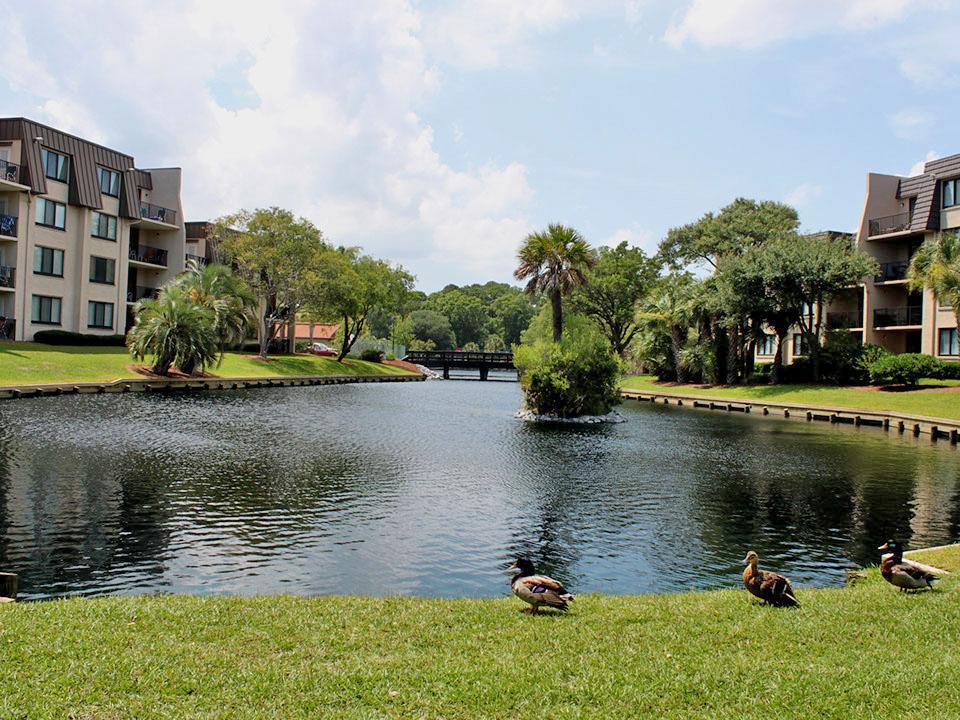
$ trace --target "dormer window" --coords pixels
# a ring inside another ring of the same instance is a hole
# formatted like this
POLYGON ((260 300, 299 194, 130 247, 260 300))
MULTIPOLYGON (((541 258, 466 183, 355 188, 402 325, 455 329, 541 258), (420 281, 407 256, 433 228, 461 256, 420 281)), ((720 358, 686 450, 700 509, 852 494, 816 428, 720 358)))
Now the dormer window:
POLYGON ((118 172, 99 166, 97 168, 98 181, 101 193, 115 197, 119 197, 120 180, 120 176, 118 172))
POLYGON ((67 156, 53 151, 46 148, 41 148, 41 160, 43 167, 45 177, 63 182, 67 182, 69 173, 69 160, 67 156))
POLYGON ((942 208, 948 208, 960 204, 960 179, 942 181, 942 208))

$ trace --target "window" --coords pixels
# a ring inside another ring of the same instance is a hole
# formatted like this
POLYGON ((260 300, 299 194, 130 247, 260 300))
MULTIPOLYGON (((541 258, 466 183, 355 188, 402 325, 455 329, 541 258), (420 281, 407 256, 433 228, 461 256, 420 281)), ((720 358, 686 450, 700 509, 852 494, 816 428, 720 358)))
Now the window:
POLYGON ((37 202, 35 219, 37 224, 56 228, 61 230, 65 229, 65 223, 66 205, 44 198, 39 198, 37 202))
POLYGON ((757 354, 763 356, 772 356, 776 354, 777 340, 776 335, 770 334, 765 334, 762 340, 758 341, 757 348, 757 354))
POLYGON ((116 241, 117 225, 117 217, 94 211, 92 212, 91 235, 98 238, 116 241))
POLYGON ((41 160, 44 170, 45 177, 64 182, 68 181, 69 164, 67 156, 61 154, 41 147, 41 160))
POLYGON ((32 295, 32 322, 39 324, 48 324, 59 325, 61 321, 61 298, 36 295, 32 295))
POLYGON ((90 269, 89 278, 91 282, 113 285, 115 281, 115 260, 113 259, 91 256, 90 261, 90 269))
POLYGON ((942 356, 960 356, 960 338, 958 338, 958 328, 942 328, 939 332, 939 346, 938 353, 942 356))
POLYGON ((960 202, 960 196, 958 196, 958 190, 960 190, 960 184, 955 178, 955 180, 942 181, 942 207, 947 208, 956 205, 960 202))
POLYGON ((799 333, 793 334, 792 343, 792 354, 795 356, 804 356, 808 354, 808 346, 805 337, 799 333))
POLYGON ((98 180, 101 193, 115 197, 119 197, 120 175, 118 172, 99 166, 97 168, 98 180))
POLYGON ((114 307, 112 303, 88 301, 88 327, 112 329, 113 325, 113 309, 114 307))
POLYGON ((34 273, 36 274, 63 277, 63 268, 64 250, 38 246, 35 247, 34 264, 34 273))

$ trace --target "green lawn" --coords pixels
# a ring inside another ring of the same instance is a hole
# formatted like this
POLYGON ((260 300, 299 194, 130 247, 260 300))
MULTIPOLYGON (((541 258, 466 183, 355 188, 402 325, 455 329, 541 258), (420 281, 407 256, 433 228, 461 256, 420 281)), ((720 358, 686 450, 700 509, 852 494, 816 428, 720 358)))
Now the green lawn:
MULTIPOLYGON (((58 346, 0 341, 0 385, 34 384, 68 382, 99 382, 139 376, 127 367, 133 362, 124 347, 86 347, 58 346)), ((348 359, 342 365, 331 358, 302 355, 277 357, 266 362, 238 353, 227 353, 220 368, 214 367, 208 370, 213 374, 223 377, 315 375, 356 375, 405 374, 404 370, 391 366, 348 359)))
MULTIPOLYGON (((760 606, 743 589, 659 596, 581 596, 568 615, 525 616, 517 599, 475 600, 262 597, 252 598, 153 596, 10 604, 0 607, 0 718, 558 718, 666 718, 879 717, 902 718, 960 717, 960 582, 953 574, 938 591, 904 595, 882 581, 875 569, 850 588, 796 591, 804 607, 795 611, 760 606)), ((960 552, 956 547, 936 557, 943 566, 960 571, 960 552)))
POLYGON ((922 389, 898 391, 885 391, 863 388, 809 385, 777 385, 725 386, 681 385, 656 382, 653 376, 628 376, 622 383, 623 388, 642 391, 727 398, 745 400, 810 404, 878 410, 884 410, 945 418, 960 419, 960 392, 939 392, 934 388, 957 386, 959 381, 922 381, 922 389))

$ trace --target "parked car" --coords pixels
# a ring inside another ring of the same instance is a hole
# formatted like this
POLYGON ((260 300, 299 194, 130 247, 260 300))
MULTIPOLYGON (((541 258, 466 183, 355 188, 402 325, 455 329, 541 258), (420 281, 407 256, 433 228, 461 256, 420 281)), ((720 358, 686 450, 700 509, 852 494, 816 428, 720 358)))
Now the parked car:
POLYGON ((316 342, 310 345, 309 352, 317 356, 335 357, 338 355, 337 351, 323 343, 316 342))

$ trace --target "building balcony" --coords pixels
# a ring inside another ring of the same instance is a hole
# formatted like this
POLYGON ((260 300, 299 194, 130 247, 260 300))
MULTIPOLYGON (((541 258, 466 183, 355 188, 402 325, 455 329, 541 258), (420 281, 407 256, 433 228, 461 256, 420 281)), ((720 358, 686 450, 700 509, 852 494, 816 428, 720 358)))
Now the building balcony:
POLYGON ((166 268, 168 263, 168 251, 163 249, 142 245, 129 248, 129 259, 131 264, 138 265, 158 266, 166 268))
POLYGON ((902 281, 906 279, 907 271, 909 267, 909 262, 903 261, 898 262, 889 262, 880 264, 880 272, 874 278, 874 282, 878 284, 881 283, 902 281))
POLYGON ((15 337, 16 323, 15 319, 0 317, 0 340, 13 340, 15 337))
POLYGON ((874 309, 874 328, 880 328, 911 327, 917 327, 922 325, 922 306, 903 306, 901 307, 874 309))
POLYGON ((15 239, 17 238, 18 230, 18 218, 15 216, 4 214, 0 214, 0 237, 15 239))
POLYGON ((853 329, 857 329, 862 328, 862 313, 856 312, 828 312, 826 315, 826 326, 828 330, 853 329))
POLYGON ((15 268, 7 266, 0 265, 0 291, 12 291, 15 287, 15 268))
POLYGON ((0 159, 0 191, 28 191, 29 187, 23 184, 23 175, 22 168, 18 165, 7 160, 0 159))
POLYGON ((207 261, 205 257, 188 253, 184 255, 187 263, 193 261, 197 263, 200 267, 204 267, 207 263, 207 261))
POLYGON ((912 219, 912 212, 906 212, 869 220, 868 231, 869 237, 879 236, 906 232, 910 230, 912 219))
POLYGON ((149 298, 152 299, 157 297, 159 292, 158 288, 139 286, 137 286, 132 288, 128 287, 126 299, 126 303, 134 303, 140 300, 149 298))
POLYGON ((175 210, 159 206, 144 202, 140 203, 140 216, 139 225, 142 227, 163 230, 177 229, 177 214, 175 210))

